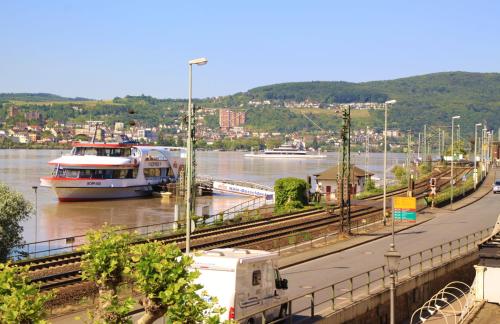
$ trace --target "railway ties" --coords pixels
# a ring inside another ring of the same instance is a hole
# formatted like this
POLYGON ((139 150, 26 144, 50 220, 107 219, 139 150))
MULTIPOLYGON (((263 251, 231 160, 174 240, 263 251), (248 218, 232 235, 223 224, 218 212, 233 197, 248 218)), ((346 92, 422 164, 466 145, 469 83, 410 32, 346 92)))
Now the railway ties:
MULTIPOLYGON (((205 249, 221 247, 250 246, 256 243, 269 241, 286 237, 301 232, 334 231, 339 229, 339 208, 335 207, 329 212, 318 208, 287 215, 283 215, 241 223, 212 228, 200 228, 191 235, 192 247, 196 249, 205 249)), ((81 275, 79 267, 81 252, 77 252, 62 255, 19 262, 20 265, 30 264, 30 269, 35 276, 33 282, 41 283, 44 290, 71 285, 81 281, 81 275), (37 270, 41 270, 40 274, 46 269, 67 269, 60 274, 48 271, 42 276, 36 275, 37 270)), ((360 220, 368 215, 380 213, 381 207, 368 204, 362 204, 366 206, 353 205, 352 220, 360 220)), ((169 243, 178 244, 181 249, 184 245, 185 237, 182 233, 153 239, 169 243)), ((426 195, 428 191, 427 181, 421 181, 416 188, 421 192, 415 191, 419 195, 426 195)), ((388 193, 387 197, 406 193, 406 188, 388 193)), ((440 178, 449 171, 445 171, 435 176, 441 179, 441 185, 445 185, 449 181, 440 178)), ((141 240, 138 244, 147 240, 141 240)))

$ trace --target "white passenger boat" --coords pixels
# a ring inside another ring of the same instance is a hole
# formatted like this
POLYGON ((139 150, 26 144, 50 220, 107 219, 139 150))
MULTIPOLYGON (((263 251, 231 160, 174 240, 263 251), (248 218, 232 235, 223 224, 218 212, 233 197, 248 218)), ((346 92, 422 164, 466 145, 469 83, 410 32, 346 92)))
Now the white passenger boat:
POLYGON ((306 150, 305 145, 302 141, 295 141, 287 143, 281 145, 277 148, 269 149, 263 151, 259 153, 253 153, 245 154, 245 157, 271 158, 325 158, 327 155, 317 154, 312 154, 306 150))
POLYGON ((153 191, 153 186, 175 182, 179 179, 180 171, 184 169, 186 153, 184 148, 152 146, 143 146, 133 143, 94 143, 80 142, 74 144, 71 154, 62 156, 48 163, 54 166, 52 176, 41 177, 41 186, 52 188, 60 201, 78 201, 112 199, 138 197, 151 195, 153 191))

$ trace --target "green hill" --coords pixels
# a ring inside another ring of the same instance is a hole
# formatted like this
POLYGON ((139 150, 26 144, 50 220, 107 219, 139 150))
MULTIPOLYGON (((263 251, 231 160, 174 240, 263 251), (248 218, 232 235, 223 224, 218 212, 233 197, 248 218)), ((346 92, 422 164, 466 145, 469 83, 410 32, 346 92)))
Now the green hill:
MULTIPOLYGON (((424 123, 430 126, 449 126, 453 115, 461 115, 462 136, 471 135, 475 123, 487 121, 489 129, 496 129, 500 127, 500 73, 444 72, 391 80, 356 83, 333 81, 294 82, 263 86, 229 96, 196 100, 196 104, 205 107, 227 107, 247 110, 247 122, 245 127, 251 130, 289 132, 318 130, 317 126, 305 118, 304 114, 323 129, 337 131, 341 122, 339 116, 335 111, 323 108, 317 109, 291 109, 283 108, 283 101, 301 101, 310 100, 318 102, 325 107, 333 103, 366 102, 383 102, 394 98, 398 102, 389 109, 389 128, 422 131, 424 123), (271 100, 273 104, 257 107, 249 105, 249 100, 271 100)), ((2 93, 0 97, 0 123, 7 114, 8 102, 16 101, 23 111, 27 111, 36 109, 42 112, 45 118, 83 122, 92 118, 98 118, 107 122, 136 120, 146 126, 155 126, 160 122, 166 124, 181 120, 181 109, 186 106, 186 100, 158 99, 148 96, 128 96, 107 101, 92 101, 82 98, 67 98, 47 93, 2 93), (130 110, 137 113, 130 116, 130 110)), ((353 112, 353 127, 371 126, 380 129, 383 125, 383 110, 362 111, 358 110, 353 112)), ((204 122, 213 127, 218 127, 218 116, 207 116, 204 122)))
POLYGON ((74 98, 69 98, 47 93, 0 93, 0 101, 20 101, 43 102, 47 102, 70 101, 87 101, 93 99, 82 98, 78 97, 74 98))
MULTIPOLYGON (((389 99, 397 99, 397 104, 390 110, 389 117, 390 127, 395 127, 403 129, 421 129, 424 124, 433 125, 449 125, 451 116, 461 115, 461 123, 465 132, 471 133, 474 123, 487 121, 489 128, 500 128, 500 73, 490 73, 444 72, 391 80, 357 83, 320 81, 312 82, 299 82, 278 84, 255 88, 236 96, 252 99, 287 100, 314 100, 324 104, 332 103, 363 102, 383 102, 389 99)), ((382 111, 370 111, 370 125, 377 127, 382 127, 382 111)))

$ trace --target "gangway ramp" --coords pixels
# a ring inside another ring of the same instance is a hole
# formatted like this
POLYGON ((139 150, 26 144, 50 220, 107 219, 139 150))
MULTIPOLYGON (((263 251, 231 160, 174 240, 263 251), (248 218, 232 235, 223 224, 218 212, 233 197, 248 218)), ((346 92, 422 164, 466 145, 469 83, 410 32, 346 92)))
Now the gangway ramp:
POLYGON ((250 196, 259 197, 264 197, 268 201, 274 201, 274 196, 275 194, 273 188, 268 186, 252 182, 240 180, 226 179, 217 179, 205 176, 199 176, 197 180, 198 185, 204 189, 209 190, 216 192, 220 192, 227 193, 250 196))

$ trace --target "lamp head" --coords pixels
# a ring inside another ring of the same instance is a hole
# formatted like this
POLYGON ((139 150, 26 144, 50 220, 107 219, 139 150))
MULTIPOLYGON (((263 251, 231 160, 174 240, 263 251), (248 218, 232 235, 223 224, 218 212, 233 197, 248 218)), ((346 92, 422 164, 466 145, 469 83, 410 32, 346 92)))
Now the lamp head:
POLYGON ((390 250, 385 253, 384 255, 386 259, 388 268, 390 274, 394 274, 397 273, 401 257, 400 253, 396 251, 393 245, 391 244, 390 250))
POLYGON ((453 116, 452 119, 460 119, 460 116, 456 115, 458 116, 453 116))
POLYGON ((474 125, 477 126, 475 127, 480 126, 482 125, 482 123, 478 123, 474 125))
POLYGON ((197 58, 189 61, 188 64, 191 65, 195 64, 196 65, 204 65, 208 63, 208 59, 203 57, 201 58, 197 58))
POLYGON ((389 100, 384 103, 386 104, 394 104, 398 101, 396 100, 389 100))

